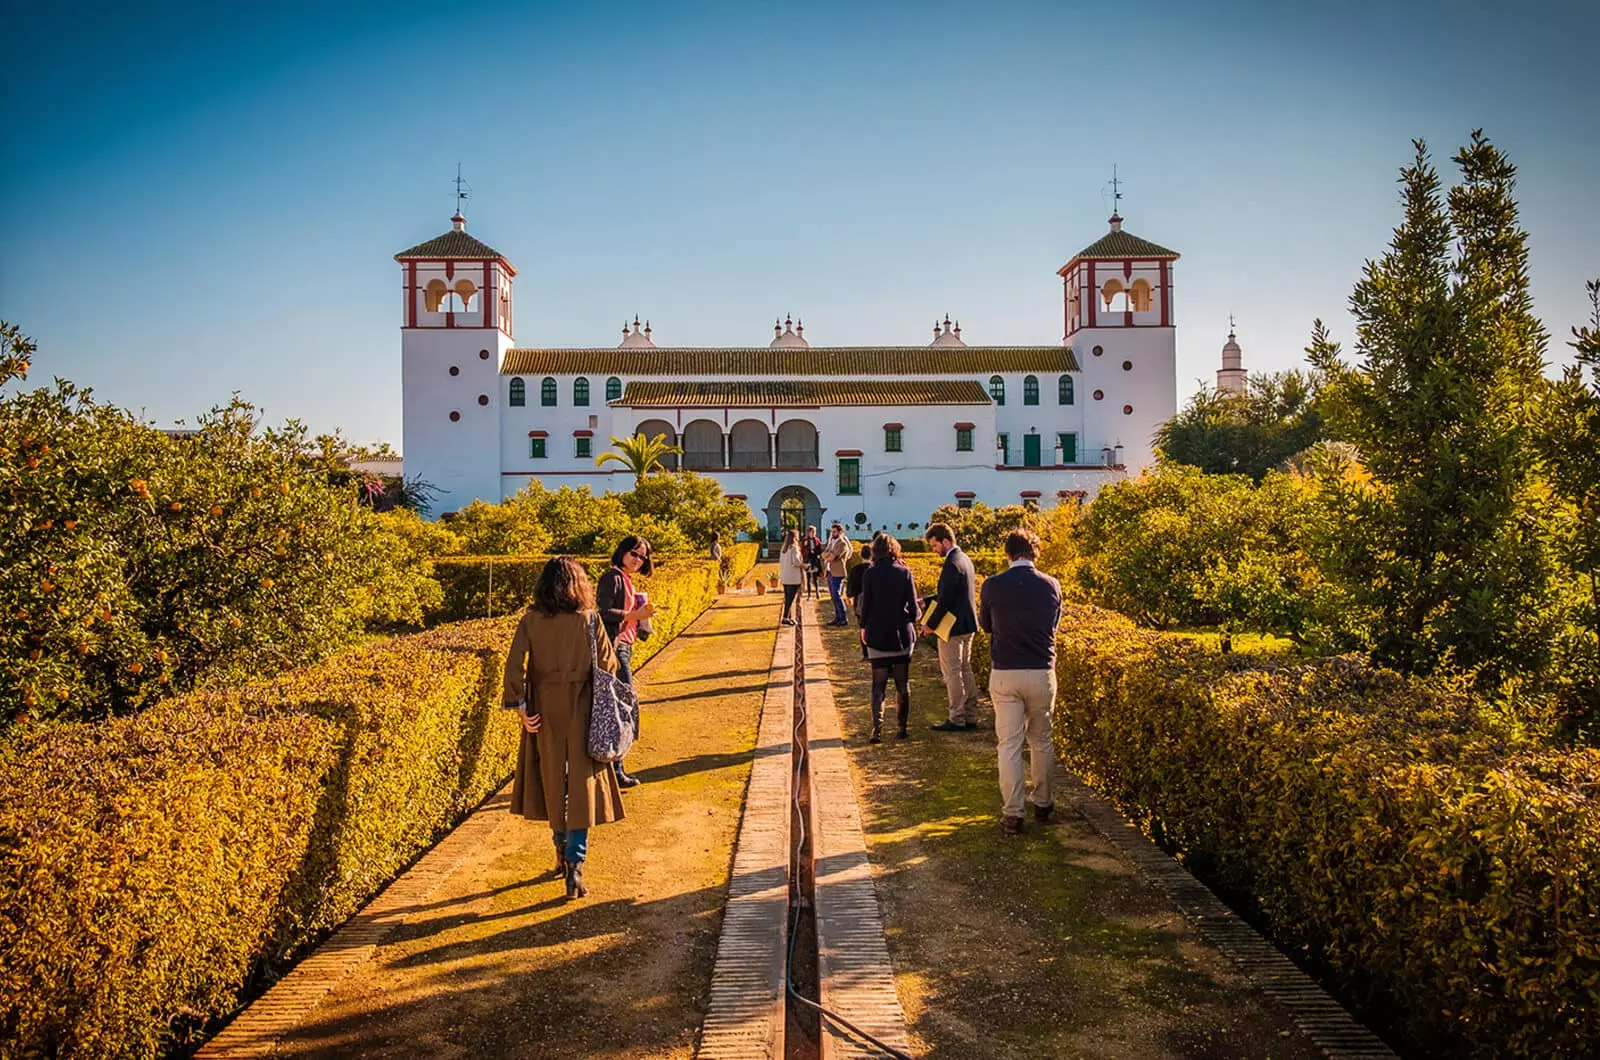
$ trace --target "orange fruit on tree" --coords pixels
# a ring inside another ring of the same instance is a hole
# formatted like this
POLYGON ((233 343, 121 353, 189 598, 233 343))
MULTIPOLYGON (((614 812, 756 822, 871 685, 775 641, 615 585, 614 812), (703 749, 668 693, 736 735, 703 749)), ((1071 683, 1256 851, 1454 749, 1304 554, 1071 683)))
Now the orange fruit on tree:
POLYGON ((183 506, 181 502, 177 501, 172 501, 169 509, 175 512, 181 511, 183 506))
POLYGON ((136 675, 142 673, 143 668, 142 663, 136 661, 128 665, 128 671, 136 675))
POLYGON ((214 517, 220 517, 223 513, 223 508, 219 505, 213 505, 209 513, 214 517))
POLYGON ((290 491, 290 484, 286 481, 280 483, 280 494, 287 495, 290 491))

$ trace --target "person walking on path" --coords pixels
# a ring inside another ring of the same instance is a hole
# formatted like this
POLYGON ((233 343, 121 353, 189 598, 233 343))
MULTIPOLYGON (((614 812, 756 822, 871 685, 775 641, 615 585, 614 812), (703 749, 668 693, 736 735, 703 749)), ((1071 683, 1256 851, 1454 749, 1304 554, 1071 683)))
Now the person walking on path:
POLYGON ((909 569, 899 561, 900 549, 898 539, 884 534, 872 541, 872 563, 863 576, 860 603, 861 625, 860 638, 871 669, 872 744, 881 742, 882 707, 889 681, 893 678, 898 700, 897 738, 905 740, 910 707, 909 664, 915 641, 916 624, 920 616, 913 577, 909 569))
POLYGON ((593 761, 588 754, 588 721, 593 699, 593 666, 617 674, 621 665, 609 638, 599 631, 592 587, 582 567, 568 556, 549 559, 536 585, 532 604, 518 622, 505 664, 502 705, 518 711, 523 731, 513 781, 511 812, 524 818, 549 821, 556 850, 556 872, 564 876, 568 899, 587 896, 582 874, 590 827, 623 819, 624 814, 617 776, 611 764, 593 761))
POLYGON ((779 577, 784 593, 784 606, 781 621, 781 625, 792 626, 796 624, 791 613, 805 577, 805 563, 797 533, 793 528, 784 531, 779 557, 779 577))
POLYGON ((859 623, 860 613, 860 600, 862 579, 871 562, 871 543, 867 542, 861 545, 858 560, 849 567, 846 586, 846 594, 850 600, 851 608, 859 623))
POLYGON ((989 689, 996 715, 999 783, 1003 800, 1002 829, 1009 836, 1022 832, 1024 801, 1022 754, 1024 742, 1028 745, 1031 797, 1036 821, 1048 822, 1053 806, 1051 784, 1054 756, 1050 732, 1056 688, 1055 638, 1061 615, 1061 595, 1058 580, 1034 568, 1039 542, 1034 533, 1020 528, 1007 536, 1004 548, 1010 563, 1008 570, 985 580, 981 590, 978 619, 980 628, 991 635, 991 672, 989 689))
POLYGON ((832 526, 829 540, 823 552, 825 561, 830 595, 834 608, 834 617, 831 625, 844 626, 849 624, 842 596, 842 585, 847 572, 847 561, 852 549, 849 541, 845 536, 843 526, 836 522, 832 526))
POLYGON ((800 542, 801 553, 805 563, 805 593, 808 598, 820 598, 820 579, 822 568, 822 544, 815 526, 808 526, 805 535, 800 542))
MULTIPOLYGON (((932 551, 944 558, 936 592, 936 607, 955 619, 948 635, 938 642, 938 654, 941 673, 947 692, 948 718, 930 727, 938 731, 971 731, 977 728, 977 687, 971 664, 972 641, 977 629, 975 572, 971 560, 959 547, 952 529, 946 523, 938 522, 929 525, 924 536, 932 551)), ((931 635, 935 631, 925 626, 924 631, 931 635)))
MULTIPOLYGON (((642 601, 634 583, 634 576, 647 576, 654 572, 650 543, 642 537, 630 535, 622 539, 613 554, 610 568, 601 576, 596 594, 598 612, 619 663, 617 674, 624 683, 632 685, 631 655, 640 634, 640 624, 654 615, 654 605, 642 601)), ((622 760, 615 764, 620 787, 629 788, 637 786, 641 781, 626 771, 622 760)))
POLYGON ((710 557, 717 567, 719 581, 726 581, 727 568, 722 547, 720 541, 719 533, 713 532, 710 545, 710 557))

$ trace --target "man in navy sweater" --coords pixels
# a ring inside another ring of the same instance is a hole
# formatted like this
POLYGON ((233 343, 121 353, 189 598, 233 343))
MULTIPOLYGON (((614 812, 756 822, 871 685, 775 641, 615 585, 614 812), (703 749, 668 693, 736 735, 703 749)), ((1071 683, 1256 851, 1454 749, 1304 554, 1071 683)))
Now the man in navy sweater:
MULTIPOLYGON (((942 521, 928 526, 924 536, 930 548, 944 560, 937 586, 936 605, 940 612, 952 615, 955 621, 948 636, 938 642, 939 664, 947 693, 948 719, 930 727, 938 731, 971 731, 977 728, 977 688, 971 665, 971 643, 977 629, 975 595, 975 573, 971 560, 959 547, 952 529, 942 521)), ((925 625, 924 630, 932 636, 935 630, 925 625)))
POLYGON ((990 694, 996 713, 999 781, 1003 800, 1002 829, 1008 835, 1020 834, 1023 825, 1024 795, 1022 753, 1025 742, 1029 750, 1029 786, 1036 821, 1048 822, 1053 805, 1051 783, 1054 760, 1051 725, 1056 688, 1055 637, 1061 614, 1061 596, 1058 581, 1034 567, 1039 541, 1031 531, 1022 528, 1009 534, 1004 547, 1011 565, 1007 571, 987 579, 981 589, 978 625, 992 636, 990 694))

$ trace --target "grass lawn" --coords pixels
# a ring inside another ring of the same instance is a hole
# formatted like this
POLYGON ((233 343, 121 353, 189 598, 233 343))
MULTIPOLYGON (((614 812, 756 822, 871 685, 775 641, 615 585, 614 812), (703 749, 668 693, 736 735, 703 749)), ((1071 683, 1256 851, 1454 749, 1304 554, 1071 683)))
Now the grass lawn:
MULTIPOLYGON (((1058 806, 1056 823, 1041 827, 1030 819, 1023 837, 1002 836, 992 711, 984 700, 976 733, 935 733, 927 726, 946 717, 944 693, 932 645, 919 646, 912 667, 911 739, 870 746, 869 674, 860 657, 857 629, 821 629, 851 760, 900 998, 922 1055, 944 1057, 1288 1058, 1318 1056, 1223 957, 1200 940, 1163 896, 1146 885, 1089 824, 1058 806)), ((827 604, 816 615, 832 617, 827 604)))

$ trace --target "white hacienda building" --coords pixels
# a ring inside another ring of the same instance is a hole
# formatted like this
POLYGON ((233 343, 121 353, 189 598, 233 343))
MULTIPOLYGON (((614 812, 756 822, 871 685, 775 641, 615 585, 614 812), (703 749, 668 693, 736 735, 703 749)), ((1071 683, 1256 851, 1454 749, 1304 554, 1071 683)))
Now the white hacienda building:
POLYGON ((852 529, 920 525, 940 504, 982 502, 993 506, 1091 496, 1105 483, 1150 465, 1152 432, 1176 412, 1173 266, 1178 254, 1125 231, 1114 214, 1108 232, 1058 269, 1064 288, 1064 336, 1059 344, 1020 347, 970 346, 946 317, 927 346, 811 346, 800 321, 780 320, 769 343, 751 347, 660 347, 636 319, 616 347, 573 348, 516 347, 513 337, 512 265, 502 254, 467 233, 459 212, 450 231, 396 255, 402 270, 403 449, 406 472, 439 488, 435 509, 449 512, 477 498, 498 502, 530 481, 622 491, 632 485, 630 473, 594 463, 613 435, 664 435, 685 452, 668 462, 715 476, 729 494, 742 497, 773 534, 786 518, 820 526, 837 519, 852 529))

